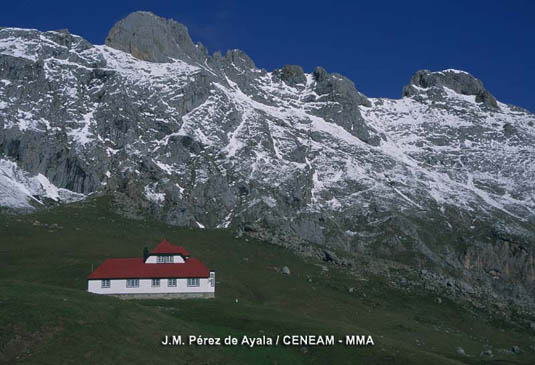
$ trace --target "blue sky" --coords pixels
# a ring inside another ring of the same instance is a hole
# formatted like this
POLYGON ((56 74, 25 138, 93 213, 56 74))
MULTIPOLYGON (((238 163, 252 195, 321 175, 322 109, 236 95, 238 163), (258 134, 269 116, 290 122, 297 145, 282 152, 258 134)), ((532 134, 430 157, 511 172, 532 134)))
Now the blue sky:
POLYGON ((48 30, 66 28, 96 44, 102 44, 107 33, 114 23, 134 10, 147 10, 168 18, 173 18, 188 26, 193 40, 202 42, 211 51, 239 48, 245 51, 255 62, 257 66, 271 70, 287 64, 299 64, 308 72, 319 64, 330 72, 338 72, 354 80, 358 90, 372 97, 400 97, 402 88, 416 70, 425 68, 435 70, 454 68, 465 70, 482 80, 486 86, 499 100, 535 110, 534 84, 535 78, 535 1, 506 0, 500 1, 382 1, 348 2, 308 1, 298 2, 273 0, 264 2, 223 0, 219 1, 106 1, 76 2, 20 0, 3 4, 0 16, 0 26, 14 26, 48 30))

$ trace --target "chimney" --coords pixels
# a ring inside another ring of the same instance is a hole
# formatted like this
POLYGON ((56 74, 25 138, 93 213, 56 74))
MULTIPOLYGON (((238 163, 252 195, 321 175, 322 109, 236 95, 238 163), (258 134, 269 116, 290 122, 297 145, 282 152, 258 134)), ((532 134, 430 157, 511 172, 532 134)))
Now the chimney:
POLYGON ((149 256, 149 251, 147 247, 144 247, 143 254, 144 261, 146 261, 149 256))

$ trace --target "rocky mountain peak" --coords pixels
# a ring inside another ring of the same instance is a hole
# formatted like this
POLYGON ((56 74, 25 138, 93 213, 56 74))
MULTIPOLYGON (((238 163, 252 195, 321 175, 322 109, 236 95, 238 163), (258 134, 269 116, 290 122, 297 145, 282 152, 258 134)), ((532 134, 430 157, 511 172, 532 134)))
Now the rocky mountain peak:
POLYGON ((535 304, 534 246, 535 115, 513 106, 497 102, 478 79, 463 71, 417 71, 400 99, 366 98, 346 76, 317 67, 311 74, 294 65, 270 72, 255 68, 253 60, 240 50, 229 50, 224 56, 217 52, 208 58, 205 47, 193 44, 184 25, 141 11, 116 23, 103 47, 63 31, 40 32, 32 29, 0 28, 0 205, 23 210, 81 199, 92 194, 111 195, 118 210, 127 216, 156 218, 180 226, 204 228, 229 228, 307 252, 323 245, 351 255, 371 255, 416 267, 455 268, 468 281, 506 295, 535 304), (503 279, 497 280, 486 273, 499 271, 503 279), (504 292, 514 282, 514 291, 504 292))
POLYGON ((356 105, 370 106, 371 105, 367 97, 356 89, 354 82, 342 75, 337 73, 329 73, 322 67, 319 66, 314 69, 312 75, 316 83, 316 92, 320 95, 330 95, 331 98, 334 94, 338 98, 345 98, 356 105))
POLYGON ((135 57, 146 61, 162 63, 170 61, 170 59, 180 59, 184 61, 190 61, 202 59, 204 56, 203 47, 196 46, 192 41, 189 35, 187 27, 171 19, 166 19, 149 12, 141 11, 137 11, 129 15, 115 24, 110 31, 105 41, 106 45, 113 48, 130 53, 135 57))
POLYGON ((306 76, 301 66, 295 65, 285 65, 282 69, 274 71, 280 78, 280 79, 284 81, 290 85, 293 86, 301 84, 305 85, 307 81, 306 76))
POLYGON ((475 101, 481 103, 491 108, 498 108, 496 100, 490 92, 484 88, 483 82, 476 78, 467 72, 453 69, 448 69, 441 71, 434 72, 427 70, 421 70, 416 72, 411 79, 409 85, 405 86, 403 90, 403 96, 412 96, 420 93, 420 89, 426 89, 436 87, 441 88, 446 87, 454 91, 459 94, 466 95, 472 95, 476 96, 475 101))
POLYGON ((225 55, 225 59, 231 64, 241 69, 255 69, 256 67, 253 60, 244 52, 238 49, 234 49, 232 50, 228 50, 225 55))

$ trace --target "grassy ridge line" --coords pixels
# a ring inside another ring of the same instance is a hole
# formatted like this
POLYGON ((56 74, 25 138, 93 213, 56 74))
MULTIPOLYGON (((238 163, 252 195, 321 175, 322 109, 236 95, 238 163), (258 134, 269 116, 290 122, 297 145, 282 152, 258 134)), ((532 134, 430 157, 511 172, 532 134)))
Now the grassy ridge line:
POLYGON ((508 348, 515 344, 527 350, 520 355, 502 355, 504 359, 529 363, 533 355, 528 349, 534 334, 492 324, 483 314, 466 310, 446 300, 440 305, 423 295, 392 290, 378 278, 369 277, 367 281, 359 280, 330 266, 327 272, 317 266, 318 262, 306 261, 284 249, 262 243, 234 239, 228 231, 183 230, 157 222, 128 220, 111 213, 109 200, 103 198, 24 216, 3 216, 0 220, 0 332, 0 351, 6 359, 22 358, 30 362, 51 363, 84 361, 106 363, 174 361, 200 363, 356 363, 439 363, 478 362, 480 352, 487 348, 508 348), (125 301, 86 293, 86 275, 107 257, 139 257, 144 246, 152 247, 163 238, 182 245, 217 271, 217 298, 213 300, 168 301, 164 300, 125 301), (240 347, 207 348, 199 347, 162 348, 158 343, 164 334, 201 334, 206 336, 300 334, 310 333, 333 334, 372 334, 377 345, 372 348, 349 348, 341 346, 322 348, 259 347, 251 349, 240 347), (462 346, 473 357, 465 358, 455 355, 456 346, 462 346), (281 275, 276 269, 286 265, 292 269, 291 276, 281 275), (354 293, 348 293, 347 287, 355 287, 354 293))

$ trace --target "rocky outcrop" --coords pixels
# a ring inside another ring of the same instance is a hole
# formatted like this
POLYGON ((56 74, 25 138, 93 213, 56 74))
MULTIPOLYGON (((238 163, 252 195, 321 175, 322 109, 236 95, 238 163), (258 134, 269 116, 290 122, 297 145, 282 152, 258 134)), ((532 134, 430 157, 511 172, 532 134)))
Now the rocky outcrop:
POLYGON ((174 59, 180 59, 185 61, 194 62, 205 58, 206 56, 204 49, 201 45, 194 45, 185 26, 173 20, 159 17, 149 12, 139 11, 131 14, 114 25, 105 40, 105 44, 110 47, 127 52, 142 60, 154 62, 168 62, 174 59))
POLYGON ((281 70, 277 70, 273 73, 278 76, 278 77, 289 85, 294 87, 298 85, 306 85, 307 81, 305 74, 303 70, 300 66, 296 65, 285 65, 281 70))
POLYGON ((533 289, 535 145, 534 115, 522 109, 495 101, 478 79, 461 71, 417 72, 400 100, 369 98, 359 92, 351 80, 318 67, 308 74, 296 65, 269 72, 256 67, 252 59, 238 49, 209 55, 201 44, 193 44, 184 25, 140 11, 115 24, 104 46, 95 46, 65 31, 43 31, 0 28, 0 160, 5 168, 0 180, 0 204, 9 201, 2 196, 16 196, 25 208, 72 200, 91 194, 112 194, 116 206, 123 214, 134 217, 150 216, 175 225, 203 228, 230 228, 347 267, 356 267, 353 257, 372 257, 374 261, 395 262, 413 270, 427 269, 433 279, 454 276, 460 288, 476 287, 526 303, 533 302, 533 289), (498 227, 507 227, 509 245, 499 244, 492 238, 498 227), (513 282, 522 282, 513 294, 505 288, 513 282))
POLYGON ((411 79, 410 84, 404 87, 402 96, 412 96, 420 92, 419 88, 427 89, 432 87, 439 88, 446 87, 462 95, 471 95, 475 96, 475 101, 481 103, 490 108, 498 108, 497 102, 493 95, 486 89, 481 81, 466 72, 457 70, 450 69, 445 71, 433 72, 426 70, 421 70, 415 73, 411 79))

